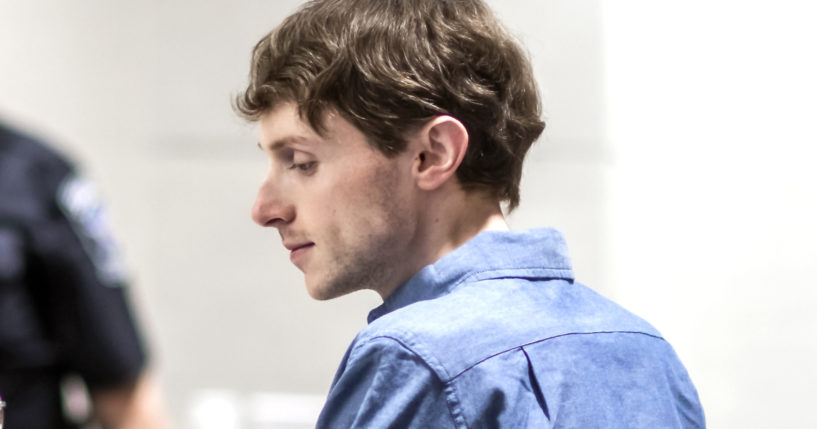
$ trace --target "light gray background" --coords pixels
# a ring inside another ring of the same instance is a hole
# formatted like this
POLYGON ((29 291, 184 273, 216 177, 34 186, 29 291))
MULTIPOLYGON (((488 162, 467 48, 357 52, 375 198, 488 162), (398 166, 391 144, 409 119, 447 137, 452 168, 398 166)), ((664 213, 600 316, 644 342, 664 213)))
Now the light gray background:
MULTIPOLYGON (((514 228, 553 225, 566 233, 579 279, 651 321, 672 342, 697 384, 711 427, 805 427, 817 425, 809 406, 817 394, 817 315, 813 261, 817 245, 814 158, 815 83, 813 8, 796 2, 662 1, 492 1, 493 6, 531 53, 544 99, 548 129, 526 162, 521 208, 509 218, 514 228)), ((108 1, 0 0, 0 116, 51 141, 80 160, 106 197, 133 276, 132 297, 152 347, 168 406, 178 427, 195 427, 190 412, 201 398, 215 392, 245 411, 247 398, 262 391, 324 395, 343 351, 379 299, 374 293, 358 293, 330 302, 312 302, 305 293, 300 273, 290 265, 274 231, 264 231, 250 223, 249 210, 266 163, 255 147, 254 129, 233 116, 229 100, 245 84, 250 50, 255 41, 296 7, 299 1, 108 1)))

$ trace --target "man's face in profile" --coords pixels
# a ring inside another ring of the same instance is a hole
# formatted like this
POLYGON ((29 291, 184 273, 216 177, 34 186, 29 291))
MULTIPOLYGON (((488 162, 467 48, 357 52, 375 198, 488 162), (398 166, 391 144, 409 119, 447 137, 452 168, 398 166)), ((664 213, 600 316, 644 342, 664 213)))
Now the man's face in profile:
POLYGON ((327 113, 324 123, 325 131, 321 136, 299 117, 296 106, 292 103, 282 103, 261 118, 259 126, 259 146, 269 155, 269 170, 259 190, 251 215, 259 225, 277 227, 284 246, 290 251, 290 260, 304 273, 307 290, 314 299, 325 300, 364 288, 379 289, 392 278, 400 263, 406 259, 415 227, 411 214, 417 209, 411 198, 411 157, 404 153, 390 159, 368 143, 366 137, 355 127, 334 111, 327 113))

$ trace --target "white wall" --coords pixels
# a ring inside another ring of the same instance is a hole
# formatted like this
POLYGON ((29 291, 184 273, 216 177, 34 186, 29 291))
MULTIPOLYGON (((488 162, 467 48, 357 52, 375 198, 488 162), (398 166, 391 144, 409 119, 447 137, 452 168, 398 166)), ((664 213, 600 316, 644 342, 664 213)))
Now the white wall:
POLYGON ((608 199, 609 223, 614 234, 609 253, 615 296, 651 321, 672 341, 697 384, 711 427, 816 427, 817 417, 809 410, 817 392, 817 372, 813 363, 817 355, 817 292, 812 260, 817 254, 817 202, 815 162, 817 99, 814 20, 817 9, 808 2, 654 1, 629 0, 604 3, 603 14, 609 135, 616 154, 608 199))
MULTIPOLYGON (((808 12, 789 3, 757 2, 738 8, 724 2, 624 2, 528 0, 491 3, 531 52, 544 97, 548 126, 545 137, 531 152, 523 180, 522 205, 511 217, 513 227, 553 225, 566 232, 579 279, 649 319, 672 341, 698 386, 712 427, 772 426, 772 415, 793 423, 809 421, 804 409, 817 381, 807 362, 815 356, 814 275, 807 271, 807 258, 815 254, 813 170, 809 168, 815 98, 808 12)), ((324 395, 344 349, 378 300, 374 294, 359 293, 328 303, 308 299, 299 272, 289 264, 274 232, 255 227, 249 220, 249 208, 265 166, 251 129, 232 116, 228 101, 245 83, 251 45, 297 5, 298 1, 197 2, 189 0, 125 3, 100 1, 4 0, 0 4, 0 113, 57 142, 81 159, 107 195, 134 277, 133 292, 153 347, 169 405, 180 427, 192 427, 191 406, 215 400, 250 405, 263 391, 324 395)))

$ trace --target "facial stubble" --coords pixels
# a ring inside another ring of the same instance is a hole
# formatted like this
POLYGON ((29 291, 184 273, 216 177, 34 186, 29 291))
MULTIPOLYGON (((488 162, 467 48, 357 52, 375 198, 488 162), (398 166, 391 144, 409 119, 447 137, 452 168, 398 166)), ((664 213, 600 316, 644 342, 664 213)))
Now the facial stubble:
POLYGON ((391 164, 387 163, 378 167, 368 181, 370 185, 365 188, 367 195, 362 195, 357 204, 367 216, 353 216, 349 222, 336 222, 334 233, 339 239, 333 241, 337 248, 328 248, 326 253, 332 256, 332 260, 328 263, 320 285, 312 288, 313 297, 320 300, 332 299, 358 290, 369 289, 374 290, 383 295, 383 290, 393 290, 402 279, 400 274, 405 270, 404 264, 410 256, 409 248, 415 231, 415 224, 411 214, 411 205, 400 198, 398 170, 391 164))

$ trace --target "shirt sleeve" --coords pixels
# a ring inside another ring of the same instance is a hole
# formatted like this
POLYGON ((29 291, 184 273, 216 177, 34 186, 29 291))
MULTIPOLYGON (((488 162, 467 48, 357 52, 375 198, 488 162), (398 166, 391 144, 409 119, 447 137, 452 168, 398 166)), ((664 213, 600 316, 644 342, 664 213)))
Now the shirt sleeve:
POLYGON ((392 428, 442 428, 455 427, 447 402, 445 385, 420 357, 396 340, 388 337, 379 337, 356 346, 349 355, 329 394, 328 399, 317 424, 317 428, 392 428))
POLYGON ((53 340, 60 364, 64 370, 79 373, 91 389, 113 387, 135 379, 143 369, 145 362, 145 352, 128 304, 127 293, 114 241, 108 225, 105 209, 90 184, 69 173, 61 182, 59 188, 49 191, 45 197, 46 204, 43 217, 33 223, 30 228, 34 243, 33 272, 36 295, 45 329, 53 340))

